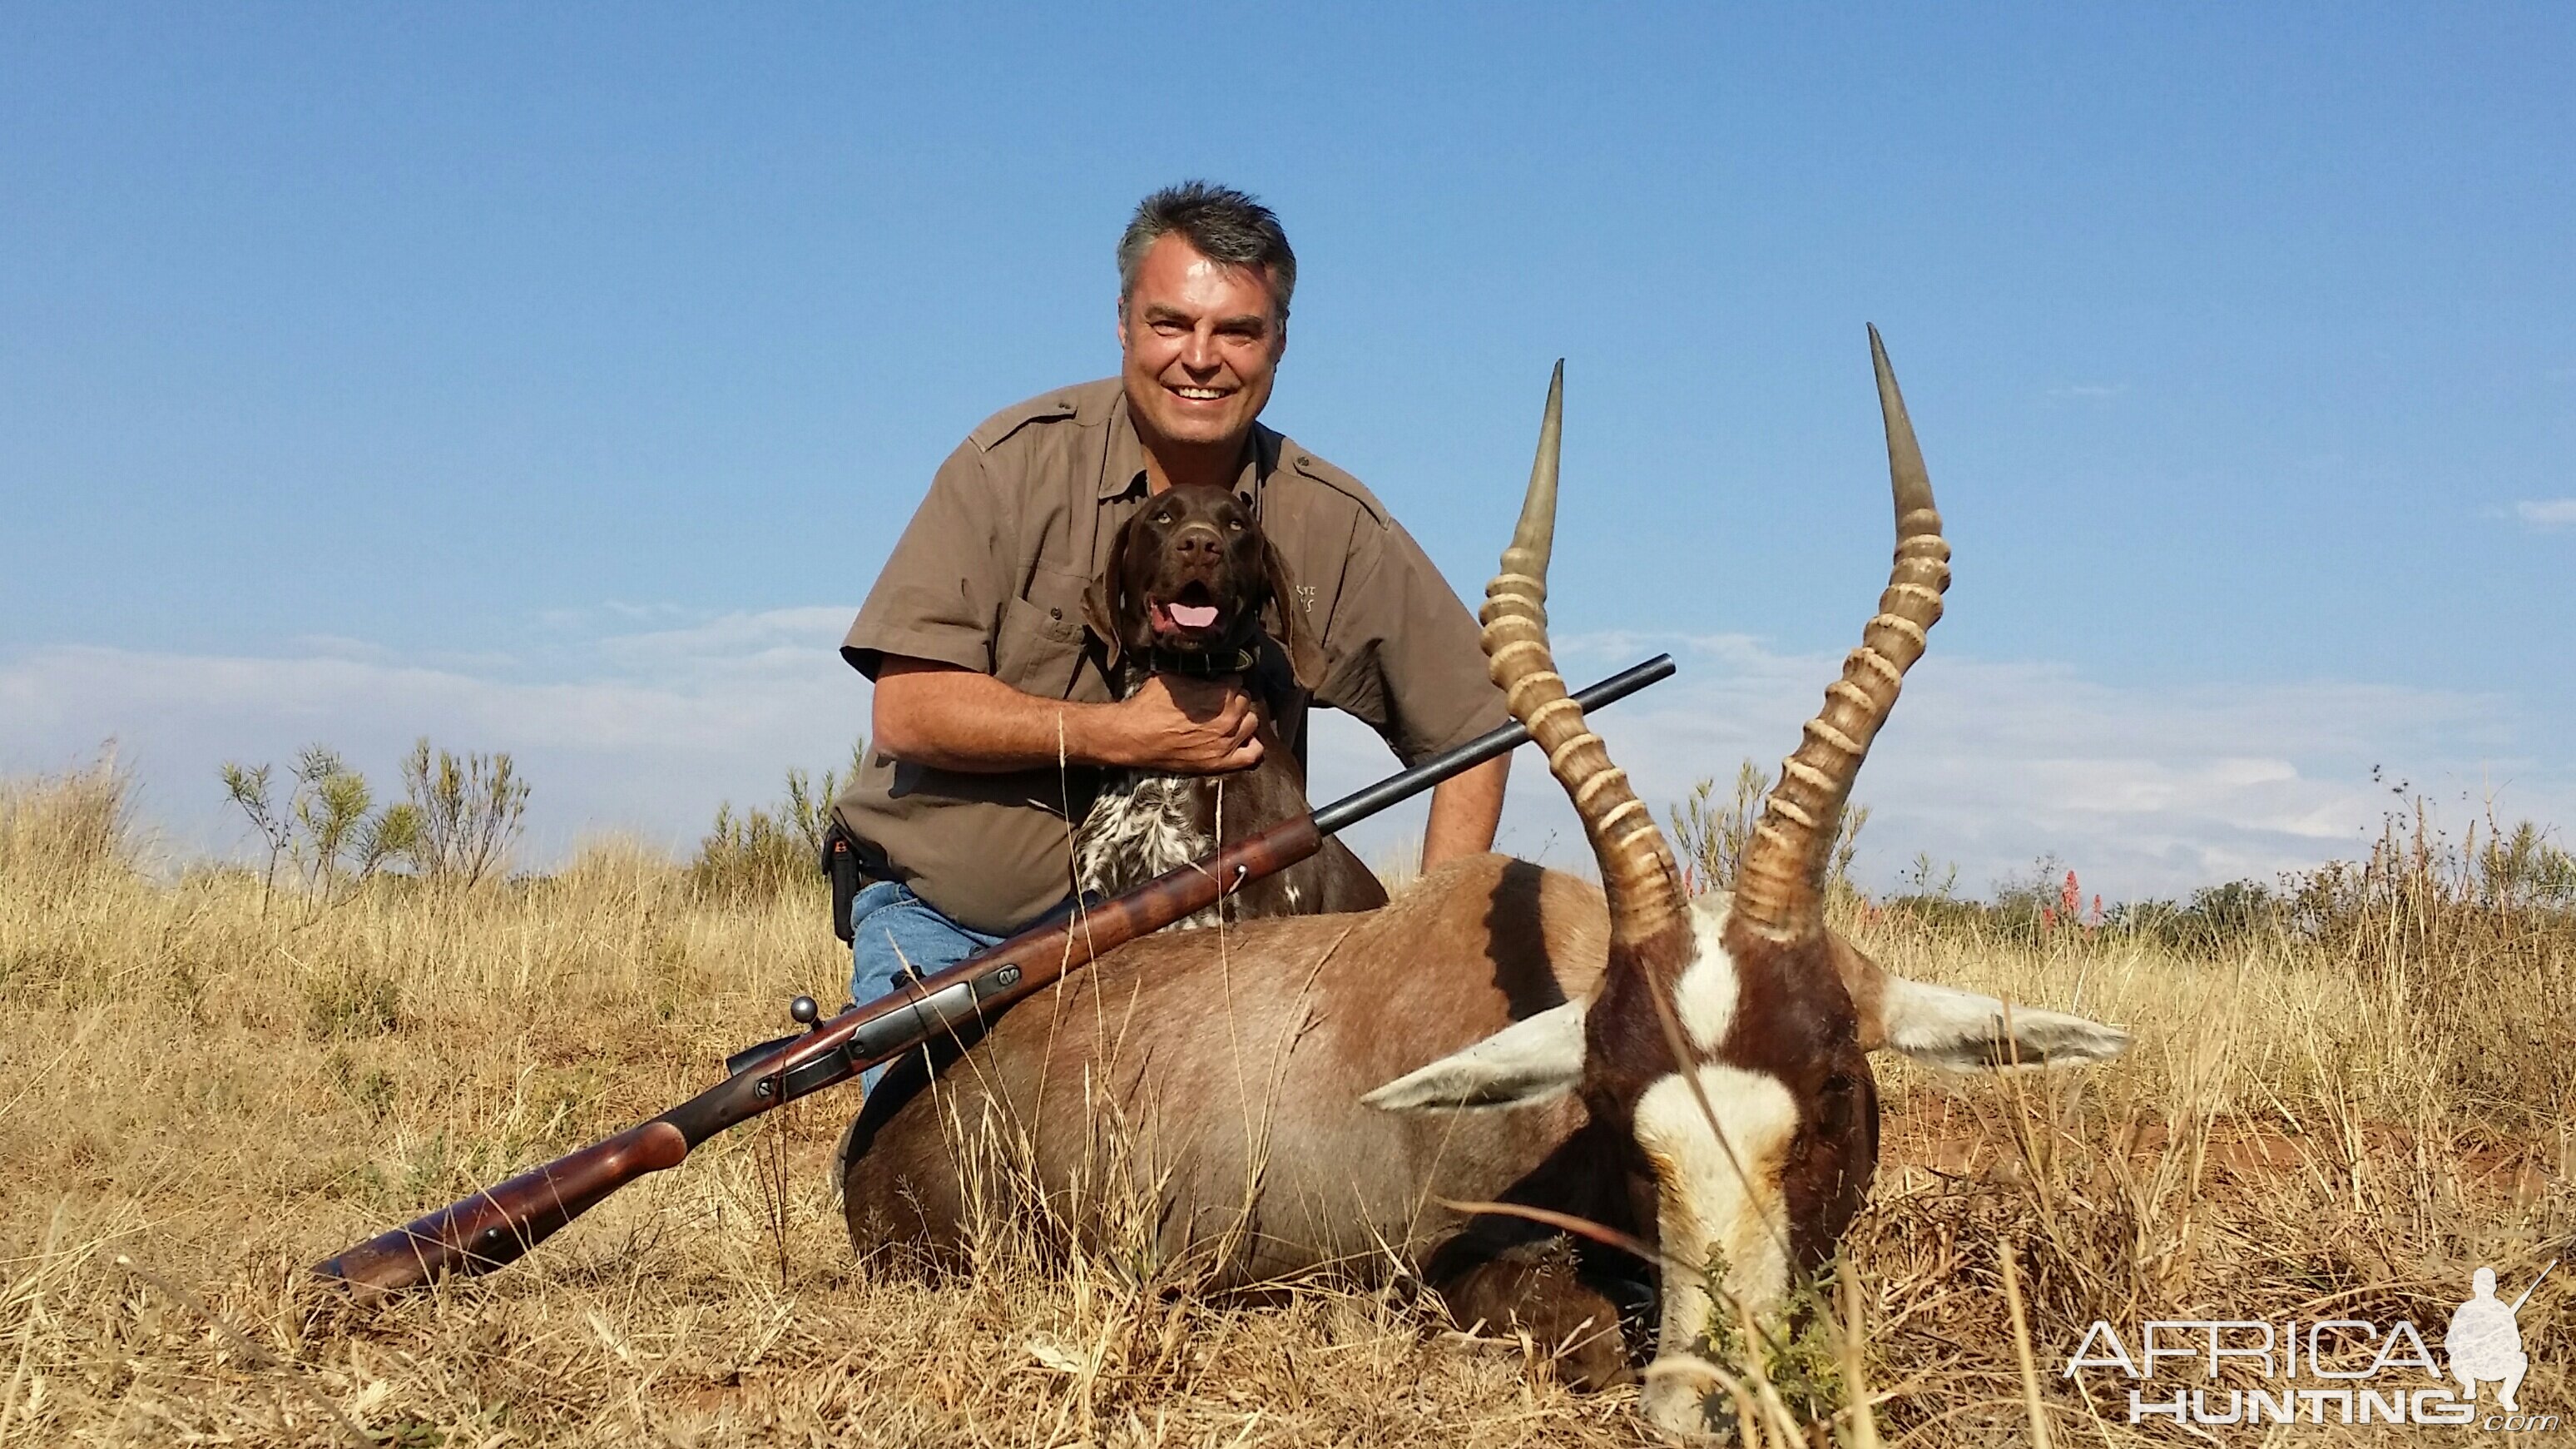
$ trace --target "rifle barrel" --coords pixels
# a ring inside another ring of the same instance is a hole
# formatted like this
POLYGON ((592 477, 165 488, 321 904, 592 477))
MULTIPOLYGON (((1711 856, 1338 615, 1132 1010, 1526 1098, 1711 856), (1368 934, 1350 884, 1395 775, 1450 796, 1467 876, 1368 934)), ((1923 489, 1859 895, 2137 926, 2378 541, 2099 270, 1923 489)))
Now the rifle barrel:
MULTIPOLYGON (((723 1080, 647 1122, 503 1182, 316 1265, 314 1273, 362 1296, 408 1290, 446 1276, 485 1273, 514 1260, 629 1181, 676 1166, 702 1141, 786 1102, 831 1086, 976 1018, 988 1017, 1103 953, 1313 855, 1327 836, 1519 745, 1529 736, 1514 722, 1304 816, 1287 820, 1107 901, 1057 917, 878 1001, 853 1007, 799 1035, 735 1053, 723 1080)), ((1586 710, 1601 708, 1674 673, 1675 663, 1665 654, 1612 676, 1573 697, 1586 710)))
POLYGON ((2517 1314, 2535 1292, 2540 1284, 2559 1263, 2559 1259, 2553 1259, 2514 1302, 2508 1312, 2517 1314))
MULTIPOLYGON (((1510 751, 1530 738, 1526 727, 1515 720, 1391 777, 1358 790, 1315 811, 1312 816, 1318 833, 1329 836, 1464 771, 1510 751)), ((1676 665, 1670 654, 1662 654, 1613 675, 1572 696, 1575 702, 1587 713, 1618 701, 1675 673, 1676 665)))

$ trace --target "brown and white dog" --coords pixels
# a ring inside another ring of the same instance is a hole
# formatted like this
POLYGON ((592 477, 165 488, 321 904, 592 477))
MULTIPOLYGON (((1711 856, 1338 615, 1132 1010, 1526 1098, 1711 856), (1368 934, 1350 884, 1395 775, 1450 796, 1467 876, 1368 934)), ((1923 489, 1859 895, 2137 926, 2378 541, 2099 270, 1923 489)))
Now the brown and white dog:
MULTIPOLYGON (((1250 508, 1227 488, 1195 485, 1169 488, 1123 525, 1113 541, 1107 566, 1086 597, 1085 613, 1113 693, 1124 699, 1156 672, 1240 680, 1263 708, 1261 764, 1227 775, 1187 776, 1136 770, 1112 771, 1074 834, 1075 871, 1080 890, 1112 896, 1310 809, 1298 752, 1281 739, 1274 722, 1296 696, 1310 692, 1323 674, 1322 650, 1292 611, 1275 610, 1279 628, 1265 628, 1264 607, 1294 596, 1283 561, 1262 536, 1250 508)), ((1386 904, 1387 894, 1373 873, 1339 840, 1329 840, 1316 856, 1180 923, 1183 928, 1258 917, 1371 910, 1386 904)))

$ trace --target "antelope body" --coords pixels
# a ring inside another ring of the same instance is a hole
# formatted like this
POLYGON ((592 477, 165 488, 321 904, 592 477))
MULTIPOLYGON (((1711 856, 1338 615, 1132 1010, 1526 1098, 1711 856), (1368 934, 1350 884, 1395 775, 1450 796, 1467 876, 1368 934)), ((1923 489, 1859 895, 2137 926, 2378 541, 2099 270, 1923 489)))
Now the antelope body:
POLYGON ((1322 1268, 1419 1273, 1463 1322, 1519 1323, 1544 1343, 1578 1342, 1569 1376, 1598 1385, 1631 1375, 1617 1322, 1650 1281, 1659 1306, 1643 1399, 1650 1419, 1675 1433, 1722 1431, 1728 1416, 1700 1362, 1725 1297, 1765 1319, 1782 1311, 1795 1275, 1824 1263, 1865 1196, 1877 1155, 1877 1101, 1866 1053, 1888 1047, 1951 1069, 2068 1064, 2116 1056, 2126 1036, 2083 1019, 1891 977, 1821 923, 1823 857, 1859 766, 1940 608, 1949 552, 1901 397, 1872 330, 1897 516, 1897 558, 1878 612, 1782 772, 1728 899, 1687 900, 1664 838, 1555 674, 1543 614, 1561 419, 1561 368, 1550 393, 1524 515, 1483 611, 1491 670, 1574 802, 1599 861, 1603 886, 1494 855, 1449 863, 1375 913, 1274 919, 1145 938, 1001 1018, 985 1037, 908 1061, 865 1104, 844 1151, 844 1201, 855 1244, 956 1241, 980 1182, 970 1139, 988 1124, 1025 1152, 1042 1191, 1129 1194, 1148 1205, 1155 1251, 1236 1285, 1322 1268), (1442 1200, 1567 1213, 1647 1241, 1668 1270, 1592 1249, 1516 1214, 1463 1215, 1442 1200))

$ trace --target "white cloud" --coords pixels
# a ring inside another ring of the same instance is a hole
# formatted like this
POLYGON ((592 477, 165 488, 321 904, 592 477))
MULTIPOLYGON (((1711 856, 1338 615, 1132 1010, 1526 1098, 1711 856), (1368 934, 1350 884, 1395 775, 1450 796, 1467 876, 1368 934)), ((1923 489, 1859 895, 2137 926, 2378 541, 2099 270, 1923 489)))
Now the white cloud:
MULTIPOLYGON (((609 610, 587 622, 625 631, 570 635, 536 660, 483 653, 410 663, 347 640, 319 641, 286 657, 193 656, 74 646, 42 646, 0 661, 0 771, 60 770, 113 737, 144 788, 144 807, 185 849, 231 848, 239 833, 222 812, 215 766, 224 759, 283 761, 306 742, 329 742, 381 779, 419 734, 455 749, 511 750, 535 783, 528 854, 542 862, 585 833, 626 828, 681 850, 693 845, 719 800, 769 801, 787 765, 834 766, 867 722, 868 688, 835 654, 850 608, 819 606, 681 621, 657 610, 609 610)), ((2506 698, 2337 681, 2157 688, 2088 678, 2068 666, 1955 659, 1936 650, 1913 674, 1856 792, 1873 809, 1860 860, 1866 878, 1888 884, 1918 850, 1957 865, 1972 888, 2054 853, 2114 900, 2297 868, 2356 852, 2395 799, 2368 778, 2373 764, 2416 781, 2458 818, 2492 785, 2504 815, 2576 822, 2576 783, 2560 750, 2506 698)), ((1838 658, 1782 656, 1741 635, 1604 634, 1561 641, 1569 676, 1599 676, 1661 649, 1682 657, 1682 675, 1604 713, 1599 726, 1649 802, 1676 800, 1702 775, 1729 782, 1741 758, 1776 764, 1840 666, 1838 658)), ((1537 758, 1522 755, 1503 846, 1564 865, 1584 861, 1580 832, 1537 758)), ((1323 799, 1385 774, 1392 763, 1361 726, 1331 715, 1317 727, 1315 791, 1323 799)), ((1364 856, 1387 855, 1420 821, 1420 806, 1355 833, 1364 856)))
POLYGON ((835 652, 853 608, 822 607, 725 616, 674 629, 588 637, 548 653, 552 680, 527 681, 527 661, 488 655, 406 664, 338 642, 285 657, 191 656, 78 646, 38 647, 0 664, 0 771, 58 770, 89 756, 109 737, 143 784, 146 813, 167 825, 183 848, 224 848, 238 833, 221 812, 215 767, 225 759, 283 761, 306 742, 330 742, 368 773, 389 781, 398 757, 423 733, 447 748, 511 751, 533 782, 529 854, 548 859, 582 834, 630 829, 679 850, 693 845, 719 801, 765 802, 777 795, 786 766, 837 767, 868 720, 868 686, 835 652))
POLYGON ((2515 504, 2515 514, 2526 526, 2538 529, 2551 529, 2576 526, 2576 498, 2561 498, 2546 500, 2526 500, 2515 504))
MULTIPOLYGON (((2320 682, 2154 688, 2091 680, 2064 666, 1963 660, 1935 653, 1915 668, 1859 782, 1855 798, 1872 809, 1857 867, 1869 883, 1891 885, 1918 851, 1959 866, 1962 885, 1978 889, 2052 853, 2110 899, 2177 894, 2220 880, 2298 869, 2359 852, 2397 799, 2369 778, 2373 764, 2412 779, 2458 824, 2491 787, 2501 815, 2576 822, 2576 779, 2561 760, 2535 762, 2544 732, 2518 721, 2510 699, 2380 685, 2320 682)), ((1646 800, 1661 807, 1706 775, 1726 788, 1745 757, 1775 769, 1840 668, 1839 658, 1772 655, 1733 635, 1709 640, 1628 634, 1561 641, 1568 677, 1601 675, 1662 648, 1680 656, 1682 674, 1604 713, 1596 724, 1646 800)), ((1510 850, 1578 864, 1586 853, 1572 813, 1526 753, 1518 764, 1506 821, 1510 850)), ((1340 725, 1319 735, 1318 790, 1349 788, 1378 768, 1363 730, 1340 725)))

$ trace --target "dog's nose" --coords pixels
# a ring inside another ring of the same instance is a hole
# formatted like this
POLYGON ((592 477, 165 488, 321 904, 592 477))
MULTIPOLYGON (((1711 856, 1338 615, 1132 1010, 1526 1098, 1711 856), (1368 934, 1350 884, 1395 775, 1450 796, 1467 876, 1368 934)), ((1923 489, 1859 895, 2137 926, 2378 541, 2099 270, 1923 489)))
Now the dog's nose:
POLYGON ((1193 523, 1180 530, 1171 540, 1169 546, 1182 562, 1200 566, 1212 566, 1222 557, 1225 546, 1224 536, 1213 526, 1205 523, 1193 523))

